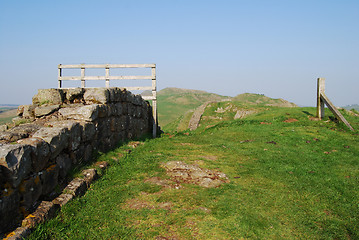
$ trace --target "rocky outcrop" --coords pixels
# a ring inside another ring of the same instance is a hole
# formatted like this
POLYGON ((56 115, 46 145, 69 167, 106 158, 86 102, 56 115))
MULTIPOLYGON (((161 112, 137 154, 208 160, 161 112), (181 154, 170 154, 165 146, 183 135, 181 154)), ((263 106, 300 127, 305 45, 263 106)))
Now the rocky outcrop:
MULTIPOLYGON (((20 119, 26 119, 31 122, 14 127, 0 132, 0 235, 19 225, 23 219, 43 201, 50 201, 59 194, 54 190, 65 184, 67 174, 73 167, 82 162, 90 161, 93 150, 106 151, 114 147, 121 141, 137 138, 143 135, 152 133, 153 120, 151 106, 140 97, 120 88, 98 88, 88 89, 77 88, 73 89, 40 89, 33 99, 33 105, 19 106, 18 113, 20 119)), ((73 190, 80 191, 89 183, 85 180, 78 180, 73 183, 73 189, 68 186, 67 195, 62 197, 66 200, 73 190)), ((89 177, 95 173, 88 172, 89 177)))

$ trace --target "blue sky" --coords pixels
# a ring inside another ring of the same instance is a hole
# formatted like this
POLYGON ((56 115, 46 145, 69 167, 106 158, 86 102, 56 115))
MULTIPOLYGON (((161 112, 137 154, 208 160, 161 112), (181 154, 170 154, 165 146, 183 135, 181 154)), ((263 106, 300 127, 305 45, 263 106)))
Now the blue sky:
POLYGON ((57 88, 57 64, 92 63, 157 63, 158 88, 174 87, 198 89, 229 96, 233 96, 245 92, 260 93, 275 98, 283 98, 301 105, 314 106, 316 101, 316 77, 326 77, 326 93, 335 105, 342 106, 359 102, 359 1, 355 0, 303 0, 299 1, 263 0, 227 0, 217 1, 205 0, 178 1, 163 0, 139 1, 135 0, 115 1, 104 0, 100 1, 40 1, 0 0, 0 103, 30 104, 32 96, 41 88, 57 88))

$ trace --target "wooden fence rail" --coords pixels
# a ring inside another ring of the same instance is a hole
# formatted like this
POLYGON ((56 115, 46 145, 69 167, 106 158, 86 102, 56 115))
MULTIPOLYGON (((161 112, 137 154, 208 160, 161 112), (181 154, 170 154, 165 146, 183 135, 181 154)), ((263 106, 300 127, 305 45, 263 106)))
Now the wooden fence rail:
POLYGON ((153 129, 153 137, 156 137, 158 124, 157 109, 156 74, 156 64, 80 64, 66 65, 58 64, 58 88, 62 88, 62 81, 81 81, 81 88, 86 88, 86 80, 105 80, 105 85, 108 89, 110 86, 110 80, 151 80, 151 86, 127 87, 123 87, 130 91, 135 90, 149 90, 152 92, 152 96, 143 96, 143 99, 148 100, 152 100, 152 106, 154 122, 153 129), (130 76, 110 76, 110 69, 112 68, 151 68, 151 75, 143 76, 144 75, 130 76), (91 68, 100 68, 105 69, 105 76, 85 76, 85 69, 89 69, 91 68), (81 76, 63 76, 63 69, 81 69, 81 76))
POLYGON ((350 124, 338 110, 325 94, 325 79, 323 78, 318 78, 317 81, 317 117, 321 119, 325 117, 324 116, 325 104, 330 109, 337 119, 341 121, 349 128, 353 131, 354 131, 353 127, 350 124))

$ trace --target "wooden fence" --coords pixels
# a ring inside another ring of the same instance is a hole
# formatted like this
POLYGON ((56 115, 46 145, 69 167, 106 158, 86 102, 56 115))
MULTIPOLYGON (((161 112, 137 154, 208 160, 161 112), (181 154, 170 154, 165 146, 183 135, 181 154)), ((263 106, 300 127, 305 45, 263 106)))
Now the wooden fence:
POLYGON ((58 64, 58 88, 62 88, 62 81, 81 81, 81 88, 86 88, 86 80, 105 80, 105 85, 108 89, 110 86, 110 80, 151 80, 151 86, 129 87, 123 87, 130 91, 135 90, 149 90, 152 92, 152 96, 143 96, 143 99, 148 100, 152 100, 152 106, 154 122, 153 129, 153 137, 156 137, 157 133, 158 120, 157 113, 157 103, 156 80, 156 64, 84 64, 66 65, 58 64), (117 76, 110 76, 110 70, 112 68, 151 68, 151 75, 145 76, 141 75, 133 76, 123 76, 125 75, 117 76), (95 69, 105 69, 105 76, 85 76, 85 69, 95 69), (81 69, 81 76, 63 76, 63 69, 81 69))
POLYGON ((347 120, 344 117, 338 110, 325 94, 325 79, 323 78, 318 78, 317 81, 317 118, 321 118, 320 119, 324 118, 324 116, 325 104, 330 109, 337 119, 341 121, 349 128, 353 131, 355 131, 354 130, 347 120))

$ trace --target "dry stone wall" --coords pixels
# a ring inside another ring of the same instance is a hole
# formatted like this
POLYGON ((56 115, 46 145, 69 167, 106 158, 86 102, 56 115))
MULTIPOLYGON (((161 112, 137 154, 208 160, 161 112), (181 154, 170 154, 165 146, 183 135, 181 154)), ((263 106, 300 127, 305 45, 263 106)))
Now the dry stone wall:
POLYGON ((89 161, 94 150, 107 151, 114 147, 121 141, 137 138, 152 133, 153 119, 151 106, 139 96, 120 88, 77 88, 73 89, 38 89, 38 94, 33 97, 33 105, 19 106, 17 122, 27 122, 1 132, 0 133, 0 235, 19 225, 22 219, 39 205, 42 200, 51 201, 56 195, 55 189, 67 181, 66 176, 70 169, 79 163, 89 161))

